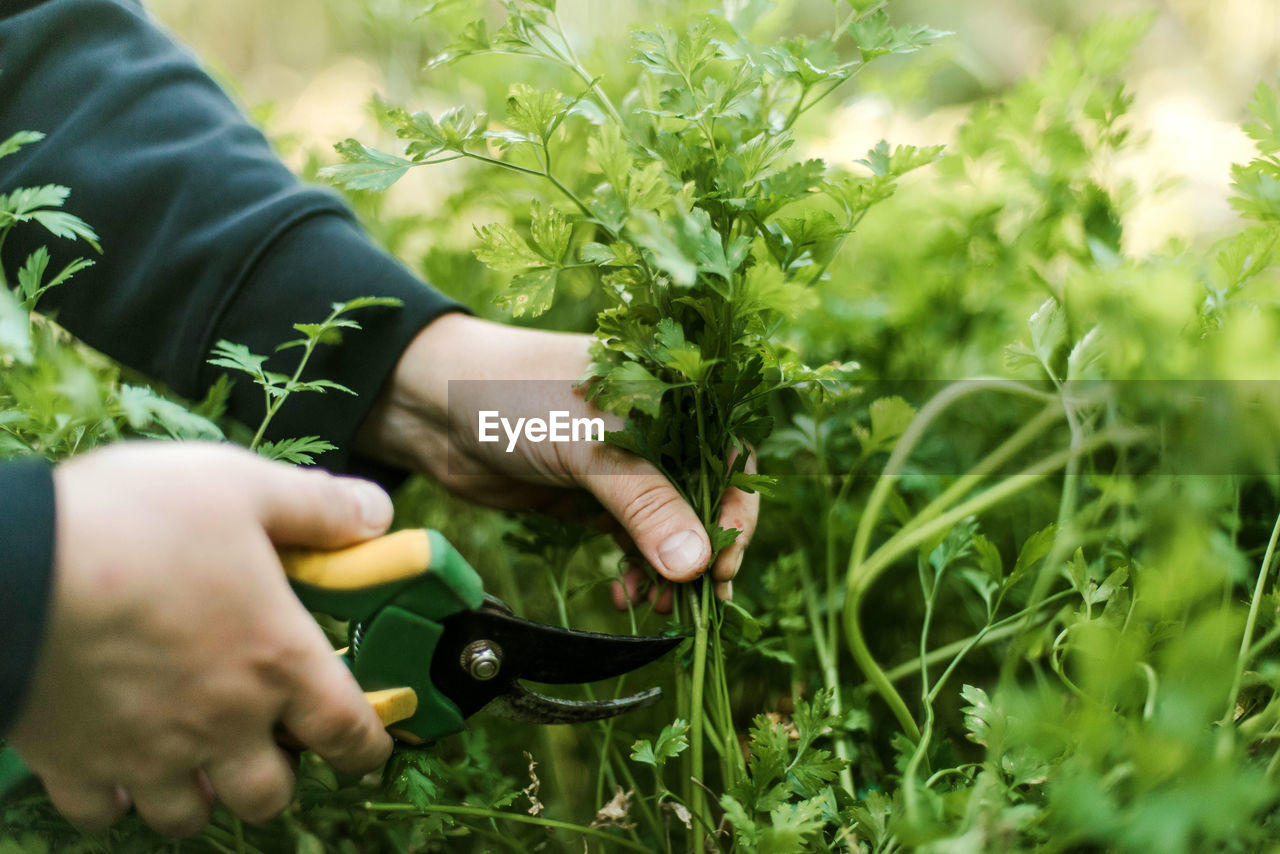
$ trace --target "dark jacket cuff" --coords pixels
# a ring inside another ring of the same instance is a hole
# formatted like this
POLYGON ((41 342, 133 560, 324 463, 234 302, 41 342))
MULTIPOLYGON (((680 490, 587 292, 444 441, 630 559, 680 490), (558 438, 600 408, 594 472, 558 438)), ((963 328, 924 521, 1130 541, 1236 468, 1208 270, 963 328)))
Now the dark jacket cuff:
POLYGON ((41 646, 51 592, 55 529, 53 480, 50 465, 42 460, 24 460, 0 465, 0 588, 0 685, 0 734, 7 732, 19 713, 41 646))
MULTIPOLYGON (((324 210, 301 219, 277 237, 260 256, 213 329, 209 345, 223 339, 248 346, 254 353, 271 354, 266 369, 292 376, 303 350, 298 347, 274 353, 280 342, 300 337, 291 324, 320 322, 328 316, 333 304, 362 296, 393 297, 404 302, 401 308, 369 307, 348 315, 363 327, 358 330, 344 330, 341 345, 319 344, 309 360, 303 379, 332 379, 356 392, 355 396, 336 391, 295 393, 286 400, 266 431, 267 440, 317 435, 339 447, 319 457, 316 462, 334 470, 352 469, 352 440, 403 352, 418 332, 440 315, 465 308, 428 287, 391 256, 375 246, 350 218, 324 210)), ((232 374, 235 382, 229 406, 230 414, 255 430, 266 412, 263 393, 247 374, 232 374)), ((211 384, 224 369, 206 365, 201 370, 199 386, 211 384)))

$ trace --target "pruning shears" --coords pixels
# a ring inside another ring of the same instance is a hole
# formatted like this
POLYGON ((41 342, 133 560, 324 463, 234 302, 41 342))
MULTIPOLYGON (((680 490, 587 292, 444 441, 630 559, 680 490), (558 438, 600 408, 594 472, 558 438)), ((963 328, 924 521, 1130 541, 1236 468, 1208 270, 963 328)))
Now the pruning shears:
POLYGON ((590 702, 549 697, 527 688, 520 680, 554 684, 589 683, 627 673, 655 660, 681 643, 682 638, 614 635, 564 629, 522 619, 498 599, 485 594, 480 576, 438 531, 419 529, 401 531, 338 551, 281 550, 281 560, 294 590, 306 608, 349 621, 349 645, 340 653, 393 737, 414 745, 462 730, 466 719, 484 707, 517 721, 540 723, 571 723, 604 719, 657 702, 662 692, 658 687, 620 698, 590 702))

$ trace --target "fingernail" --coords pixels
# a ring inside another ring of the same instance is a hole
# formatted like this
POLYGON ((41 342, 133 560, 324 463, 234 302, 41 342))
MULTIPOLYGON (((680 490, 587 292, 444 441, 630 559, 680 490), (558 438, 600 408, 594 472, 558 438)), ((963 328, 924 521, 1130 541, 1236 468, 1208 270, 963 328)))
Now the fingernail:
POLYGON ((702 540, 694 531, 686 530, 672 535, 659 547, 659 555, 670 576, 690 576, 704 567, 706 554, 702 540))
POLYGON ((733 586, 732 581, 724 581, 715 584, 715 592, 717 597, 724 601, 730 601, 733 597, 733 586))
POLYGON ((377 532, 383 531, 390 525, 394 511, 390 497, 379 487, 373 483, 360 481, 354 484, 355 493, 361 512, 361 517, 367 529, 377 532))

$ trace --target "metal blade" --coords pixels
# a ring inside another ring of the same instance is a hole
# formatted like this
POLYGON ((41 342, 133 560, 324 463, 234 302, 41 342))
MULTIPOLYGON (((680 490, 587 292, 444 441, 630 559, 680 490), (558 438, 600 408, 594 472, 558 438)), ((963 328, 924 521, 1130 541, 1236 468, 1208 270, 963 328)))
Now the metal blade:
POLYGON ((516 680, 525 679, 536 682, 560 684, 593 682, 630 672, 656 659, 680 644, 684 638, 629 636, 573 631, 537 623, 486 607, 480 610, 459 613, 442 620, 444 628, 431 663, 431 678, 436 687, 457 705, 465 718, 496 698, 513 690, 516 680))
POLYGON ((568 724, 600 720, 652 705, 662 697, 661 688, 654 688, 625 697, 612 700, 591 702, 569 700, 551 697, 529 690, 518 682, 513 684, 508 692, 497 697, 487 707, 489 711, 508 719, 516 721, 543 724, 568 724))
POLYGON ((655 660, 680 644, 684 638, 620 635, 570 630, 539 623, 504 613, 481 610, 461 613, 447 618, 437 657, 448 654, 453 646, 459 654, 469 643, 481 639, 491 640, 501 647, 503 659, 502 668, 510 678, 555 684, 586 683, 614 677, 637 669, 655 660))

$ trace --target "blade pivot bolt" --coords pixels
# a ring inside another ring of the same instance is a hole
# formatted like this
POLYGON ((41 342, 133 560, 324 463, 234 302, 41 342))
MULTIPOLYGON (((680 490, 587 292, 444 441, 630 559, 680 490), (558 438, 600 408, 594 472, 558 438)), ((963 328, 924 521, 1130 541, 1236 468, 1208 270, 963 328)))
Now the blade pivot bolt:
POLYGON ((470 642, 463 650, 461 657, 461 664, 464 670, 474 679, 478 681, 487 681, 496 677, 501 669, 501 648, 493 641, 486 639, 470 642))

